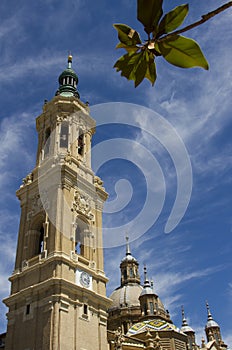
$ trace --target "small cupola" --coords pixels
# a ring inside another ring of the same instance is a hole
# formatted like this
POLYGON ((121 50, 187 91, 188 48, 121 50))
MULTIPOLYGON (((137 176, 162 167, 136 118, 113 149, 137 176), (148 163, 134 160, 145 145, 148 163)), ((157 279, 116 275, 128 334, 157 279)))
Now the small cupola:
POLYGON ((164 307, 161 301, 158 296, 154 291, 153 288, 153 284, 151 284, 147 276, 147 270, 145 265, 144 267, 144 282, 143 289, 139 297, 140 304, 141 310, 141 320, 148 319, 157 318, 162 319, 166 321, 171 322, 170 317, 168 312, 164 307))
POLYGON ((208 314, 207 321, 205 328, 207 339, 209 341, 213 339, 214 339, 219 345, 222 340, 220 331, 220 327, 217 322, 213 319, 209 306, 208 302, 206 302, 207 314, 208 314))
POLYGON ((187 320, 185 316, 184 308, 182 305, 182 323, 181 332, 185 333, 187 335, 188 339, 188 348, 191 350, 193 350, 195 347, 196 346, 195 341, 195 333, 193 329, 188 324, 187 320))
POLYGON ((194 333, 194 331, 188 324, 187 320, 185 316, 184 308, 182 305, 182 324, 181 331, 187 334, 192 333, 194 333))
POLYGON ((137 260, 132 255, 130 251, 129 242, 129 237, 126 237, 126 255, 122 260, 120 265, 121 273, 121 286, 126 285, 130 283, 135 283, 140 284, 140 278, 138 268, 139 268, 139 264, 137 260))
POLYGON ((60 95, 68 97, 73 96, 79 98, 80 96, 77 90, 78 81, 78 77, 76 73, 72 68, 72 55, 68 55, 68 65, 66 69, 60 74, 59 79, 59 87, 56 93, 56 95, 60 95))

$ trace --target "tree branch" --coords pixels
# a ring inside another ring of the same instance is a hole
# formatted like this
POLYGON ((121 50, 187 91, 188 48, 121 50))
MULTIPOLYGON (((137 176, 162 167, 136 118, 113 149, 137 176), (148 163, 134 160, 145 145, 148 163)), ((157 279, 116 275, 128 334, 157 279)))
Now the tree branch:
POLYGON ((202 18, 202 19, 187 26, 179 30, 175 31, 160 38, 156 41, 162 41, 170 38, 176 35, 180 34, 198 26, 202 24, 210 19, 221 12, 222 12, 230 7, 232 7, 232 1, 229 1, 229 2, 223 5, 215 10, 210 12, 207 14, 201 16, 202 18))

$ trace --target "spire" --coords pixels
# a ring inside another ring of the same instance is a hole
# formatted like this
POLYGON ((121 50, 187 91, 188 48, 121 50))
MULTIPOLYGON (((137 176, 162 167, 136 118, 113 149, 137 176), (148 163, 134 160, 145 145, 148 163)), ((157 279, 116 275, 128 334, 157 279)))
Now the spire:
POLYGON ((68 63, 67 68, 63 71, 59 77, 59 87, 56 93, 56 95, 60 95, 64 96, 69 97, 73 96, 79 98, 79 94, 77 90, 78 78, 76 73, 72 68, 72 56, 70 53, 68 56, 68 63))
POLYGON ((125 237, 126 241, 126 256, 122 259, 122 263, 124 261, 133 261, 137 262, 136 258, 133 257, 130 250, 129 241, 129 237, 128 235, 125 237))
POLYGON ((213 319, 209 306, 208 302, 206 300, 206 305, 208 317, 208 321, 214 320, 213 319))
POLYGON ((129 244, 129 238, 130 237, 126 236, 126 256, 131 255, 129 244))
POLYGON ((193 334, 191 333, 194 333, 194 331, 188 324, 186 317, 185 316, 184 307, 182 304, 181 308, 182 316, 182 324, 181 331, 187 334, 189 333, 193 334))
POLYGON ((213 319, 210 309, 208 302, 206 300, 207 316, 208 314, 207 321, 205 328, 208 329, 213 327, 214 329, 215 327, 219 328, 219 326, 215 320, 213 319))
POLYGON ((144 288, 150 287, 151 289, 150 283, 147 277, 147 269, 145 264, 144 266, 144 288))
POLYGON ((188 326, 187 319, 185 317, 184 307, 183 304, 181 308, 182 310, 182 327, 188 326))
POLYGON ((145 264, 144 267, 144 282, 143 289, 140 296, 147 295, 152 295, 156 297, 158 296, 156 295, 151 287, 150 282, 147 276, 147 269, 145 264))

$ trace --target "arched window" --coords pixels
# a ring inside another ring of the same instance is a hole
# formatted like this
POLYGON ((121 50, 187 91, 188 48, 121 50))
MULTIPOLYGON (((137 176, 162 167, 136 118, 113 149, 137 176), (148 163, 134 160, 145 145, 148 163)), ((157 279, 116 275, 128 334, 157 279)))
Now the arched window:
POLYGON ((30 226, 30 228, 28 232, 27 251, 27 259, 30 259, 44 252, 45 248, 45 236, 44 225, 45 219, 44 215, 43 215, 38 214, 34 219, 30 226))
POLYGON ((60 137, 60 147, 63 148, 68 148, 68 140, 69 126, 67 122, 62 122, 61 126, 60 137))
POLYGON ((147 315, 147 304, 144 304, 143 311, 144 311, 144 315, 147 315))
POLYGON ((85 241, 85 236, 86 232, 89 232, 89 226, 87 222, 78 217, 76 221, 77 225, 76 227, 75 238, 75 252, 83 256, 85 255, 84 252, 85 251, 84 246, 86 244, 85 241))
POLYGON ((128 279, 127 278, 127 270, 125 268, 123 271, 124 280, 128 279))
POLYGON ((45 157, 49 154, 50 148, 50 138, 51 132, 50 128, 47 128, 45 132, 44 145, 44 157, 45 157))
POLYGON ((78 225, 76 229, 75 242, 75 253, 80 254, 81 254, 81 229, 79 225, 78 225))
POLYGON ((150 314, 152 314, 153 316, 154 312, 154 306, 153 302, 151 302, 149 303, 150 309, 150 314))

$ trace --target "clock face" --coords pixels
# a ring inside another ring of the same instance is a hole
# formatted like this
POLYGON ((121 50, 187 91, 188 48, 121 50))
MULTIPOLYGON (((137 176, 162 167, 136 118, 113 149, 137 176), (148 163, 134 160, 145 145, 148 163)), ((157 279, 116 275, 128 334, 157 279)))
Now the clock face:
POLYGON ((81 271, 80 277, 80 281, 81 285, 85 287, 89 287, 90 285, 90 277, 88 273, 83 271, 82 273, 81 271))

